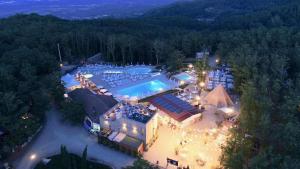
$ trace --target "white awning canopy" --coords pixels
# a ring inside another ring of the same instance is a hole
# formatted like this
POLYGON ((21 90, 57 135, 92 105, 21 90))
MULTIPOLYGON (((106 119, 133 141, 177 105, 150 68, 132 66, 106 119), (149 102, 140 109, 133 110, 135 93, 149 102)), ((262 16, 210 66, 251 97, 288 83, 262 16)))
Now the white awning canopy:
POLYGON ((112 140, 116 142, 121 142, 126 136, 126 134, 122 133, 120 133, 112 140))
POLYGON ((112 141, 114 140, 114 139, 118 134, 118 132, 113 132, 113 133, 109 135, 108 139, 112 141))

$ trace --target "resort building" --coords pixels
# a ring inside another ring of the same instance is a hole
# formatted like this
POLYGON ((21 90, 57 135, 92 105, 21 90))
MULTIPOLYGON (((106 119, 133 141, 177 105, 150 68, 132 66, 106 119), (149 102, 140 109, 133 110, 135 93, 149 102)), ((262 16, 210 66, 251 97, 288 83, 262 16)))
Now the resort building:
POLYGON ((153 105, 158 108, 159 120, 161 123, 166 124, 173 124, 178 127, 182 128, 189 125, 198 120, 201 118, 201 110, 196 107, 193 106, 187 102, 179 98, 172 94, 164 94, 153 97, 148 101, 153 105))
POLYGON ((93 93, 88 89, 77 89, 69 93, 70 98, 74 100, 76 102, 83 104, 86 114, 86 116, 84 122, 84 126, 91 132, 95 134, 100 132, 100 120, 99 120, 101 116, 115 107, 118 103, 113 97, 104 95, 98 95, 93 93))
POLYGON ((128 103, 119 103, 119 105, 113 110, 107 113, 100 117, 100 121, 101 127, 117 132, 125 134, 127 136, 135 138, 143 142, 145 148, 147 148, 155 139, 156 136, 157 138, 158 120, 155 111, 150 110, 147 106, 142 104, 138 104, 132 105, 128 103))

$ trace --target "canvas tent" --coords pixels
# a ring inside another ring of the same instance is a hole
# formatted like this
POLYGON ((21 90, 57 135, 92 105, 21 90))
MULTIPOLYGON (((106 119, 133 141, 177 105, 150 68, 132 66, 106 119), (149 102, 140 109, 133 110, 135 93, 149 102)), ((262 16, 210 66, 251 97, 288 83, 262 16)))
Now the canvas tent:
POLYGON ((233 106, 233 103, 231 99, 226 91, 222 85, 218 85, 216 88, 209 93, 205 97, 203 100, 203 104, 206 105, 211 105, 215 106, 219 108, 224 107, 229 107, 233 106))

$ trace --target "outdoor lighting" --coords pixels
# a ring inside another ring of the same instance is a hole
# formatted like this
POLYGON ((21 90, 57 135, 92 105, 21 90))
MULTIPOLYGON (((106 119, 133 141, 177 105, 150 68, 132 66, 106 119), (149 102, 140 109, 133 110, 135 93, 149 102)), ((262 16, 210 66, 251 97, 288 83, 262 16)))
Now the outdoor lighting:
POLYGON ((215 62, 218 63, 219 63, 219 59, 216 59, 215 62))
POLYGON ((64 98, 68 98, 68 94, 64 94, 64 98))
POLYGON ((182 81, 180 81, 180 85, 183 85, 185 83, 182 79, 182 81))
POLYGON ((30 160, 35 160, 36 158, 36 154, 33 154, 30 156, 30 160))
POLYGON ((127 130, 127 125, 128 124, 124 123, 122 125, 123 130, 127 130))
POLYGON ((188 65, 189 68, 193 68, 193 65, 191 64, 188 65))
POLYGON ((135 134, 137 134, 137 129, 134 125, 132 132, 135 134))
POLYGON ((205 75, 206 73, 206 71, 203 71, 202 74, 205 75))
POLYGON ((63 67, 63 65, 64 64, 60 63, 60 67, 63 67))
POLYGON ((200 87, 204 87, 205 85, 205 83, 204 82, 200 82, 200 87))

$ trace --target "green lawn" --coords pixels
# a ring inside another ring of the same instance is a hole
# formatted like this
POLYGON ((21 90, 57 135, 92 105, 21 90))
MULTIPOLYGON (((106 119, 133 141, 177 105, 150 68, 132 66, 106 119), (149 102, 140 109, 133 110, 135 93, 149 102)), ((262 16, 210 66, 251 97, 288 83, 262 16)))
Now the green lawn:
POLYGON ((60 155, 58 155, 50 157, 52 160, 46 165, 45 165, 41 162, 34 168, 37 169, 112 169, 112 168, 106 165, 92 162, 89 161, 87 165, 87 167, 83 167, 82 168, 81 159, 80 157, 73 154, 70 154, 70 159, 65 159, 60 155), (67 163, 72 164, 67 166, 66 165, 67 163), (69 160, 71 161, 68 161, 69 160))

